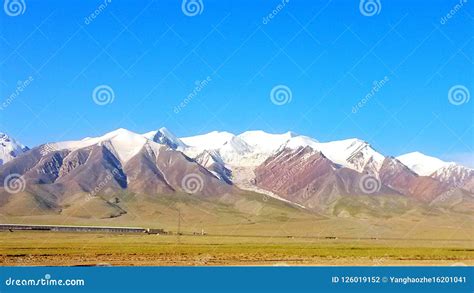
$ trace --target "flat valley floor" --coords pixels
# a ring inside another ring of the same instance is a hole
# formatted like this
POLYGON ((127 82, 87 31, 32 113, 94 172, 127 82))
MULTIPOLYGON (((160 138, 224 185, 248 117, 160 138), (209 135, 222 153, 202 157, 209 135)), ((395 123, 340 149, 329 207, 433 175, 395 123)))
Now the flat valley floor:
POLYGON ((169 236, 130 234, 115 234, 65 233, 53 232, 0 232, 0 265, 5 266, 469 266, 474 265, 474 250, 472 240, 437 240, 393 239, 326 239, 307 237, 209 236, 169 236))
MULTIPOLYGON (((427 265, 431 266, 474 265, 474 217, 470 206, 468 212, 450 212, 436 211, 384 197, 375 202, 373 198, 349 197, 339 201, 333 212, 339 217, 315 214, 272 199, 264 200, 261 195, 250 194, 226 199, 224 203, 204 200, 189 196, 158 197, 153 199, 120 200, 122 207, 128 213, 114 218, 96 206, 75 210, 74 214, 52 215, 10 216, 0 213, 0 222, 6 224, 23 224, 101 226, 158 228, 170 231, 175 235, 64 233, 57 232, 9 231, 0 232, 0 265, 8 266, 219 266, 358 266, 427 265), (107 218, 98 219, 91 216, 100 215, 107 218), (177 236, 177 231, 181 231, 185 236, 177 236), (203 230, 207 235, 200 236, 203 230)), ((8 211, 13 211, 15 207, 10 205, 8 211)))

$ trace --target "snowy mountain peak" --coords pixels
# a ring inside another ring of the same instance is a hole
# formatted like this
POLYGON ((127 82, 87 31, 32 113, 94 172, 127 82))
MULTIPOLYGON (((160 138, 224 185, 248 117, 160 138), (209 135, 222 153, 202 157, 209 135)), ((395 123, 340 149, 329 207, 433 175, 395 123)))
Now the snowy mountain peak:
POLYGON ((102 136, 93 138, 89 138, 78 141, 69 141, 52 144, 51 147, 57 150, 67 149, 71 150, 75 150, 98 145, 103 146, 110 150, 121 162, 124 165, 134 156, 139 153, 142 148, 148 143, 154 143, 142 135, 133 132, 123 128, 119 128, 102 136))
POLYGON ((200 148, 202 149, 213 150, 218 149, 231 140, 235 135, 228 132, 224 132, 214 131, 206 134, 189 137, 181 138, 181 141, 185 143, 187 146, 200 148))
POLYGON ((119 128, 106 134, 102 136, 103 139, 107 139, 119 136, 133 136, 137 134, 135 133, 130 131, 124 128, 119 128))
POLYGON ((289 140, 287 142, 284 146, 286 148, 294 149, 298 149, 300 147, 310 147, 316 150, 319 150, 319 147, 320 143, 316 140, 306 136, 295 136, 297 137, 293 137, 289 140))
POLYGON ((122 128, 121 128, 96 139, 85 140, 89 143, 103 145, 110 149, 120 160, 124 164, 125 164, 142 149, 149 140, 138 134, 122 128))
POLYGON ((309 137, 303 136, 297 136, 289 140, 285 146, 292 149, 296 149, 300 147, 305 147, 307 146, 321 152, 332 161, 337 164, 347 168, 353 169, 359 172, 366 172, 377 173, 382 166, 385 157, 376 151, 365 141, 358 139, 349 139, 329 142, 321 143, 309 137))
POLYGON ((4 145, 11 144, 16 146, 26 151, 29 149, 14 139, 10 137, 5 133, 0 132, 0 144, 4 145))
POLYGON ((420 152, 413 152, 397 157, 397 159, 414 171, 419 175, 424 176, 429 176, 438 170, 451 164, 450 162, 446 162, 434 157, 428 156, 420 152))
POLYGON ((439 169, 434 172, 431 176, 432 177, 442 182, 450 184, 451 186, 455 186, 460 187, 465 185, 469 181, 474 180, 474 169, 469 168, 452 163, 448 163, 448 164, 439 169))
POLYGON ((166 145, 171 148, 177 150, 183 150, 187 147, 185 143, 184 143, 177 137, 166 128, 162 126, 158 131, 154 131, 147 133, 146 132, 143 136, 157 143, 161 144, 166 145))
POLYGON ((347 139, 339 142, 341 148, 345 148, 340 150, 346 156, 345 160, 348 167, 353 169, 359 172, 378 173, 384 162, 385 156, 376 151, 369 143, 363 140, 357 139, 347 139))
POLYGON ((235 136, 225 143, 221 149, 221 152, 231 151, 235 152, 239 154, 245 154, 252 151, 252 148, 244 141, 240 138, 236 136, 235 136))
POLYGON ((7 162, 12 160, 24 152, 25 152, 29 149, 4 133, 0 133, 0 165, 2 165, 7 162))
POLYGON ((286 143, 292 138, 297 135, 292 132, 288 132, 281 134, 272 134, 259 130, 249 131, 243 133, 237 136, 240 138, 257 151, 263 153, 267 153, 271 152, 272 153, 279 149, 282 145, 286 143))

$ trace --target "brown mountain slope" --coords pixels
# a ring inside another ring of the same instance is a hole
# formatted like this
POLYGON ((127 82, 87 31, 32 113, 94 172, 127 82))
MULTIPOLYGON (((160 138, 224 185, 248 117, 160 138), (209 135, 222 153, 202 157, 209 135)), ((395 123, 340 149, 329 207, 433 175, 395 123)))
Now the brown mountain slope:
POLYGON ((204 167, 180 152, 171 149, 165 146, 151 145, 146 145, 141 151, 127 163, 124 169, 129 178, 130 191, 146 194, 155 193, 162 193, 169 194, 176 191, 206 196, 221 195, 237 191, 233 186, 221 180, 204 167))
MULTIPOLYGON (((257 186, 271 191, 286 199, 305 206, 312 209, 320 209, 335 201, 342 196, 353 195, 360 195, 368 192, 361 185, 364 179, 364 174, 345 168, 341 168, 328 159, 321 153, 314 150, 308 147, 302 147, 296 150, 285 149, 268 159, 260 166, 255 171, 256 176, 255 181, 257 186)), ((373 195, 386 194, 397 194, 396 192, 384 186, 379 186, 371 192, 373 195)))
MULTIPOLYGON (((144 146, 142 150, 123 165, 107 144, 98 144, 80 149, 53 151, 46 153, 39 147, 0 167, 1 196, 0 207, 7 207, 13 203, 17 210, 25 201, 25 206, 37 205, 42 210, 56 211, 77 205, 70 200, 80 196, 78 202, 104 195, 112 195, 122 192, 151 195, 162 194, 187 193, 199 196, 218 196, 236 192, 236 188, 218 178, 205 168, 182 153, 165 146, 151 142, 144 146), (8 180, 13 175, 18 178, 19 189, 13 192, 7 188, 8 180)), ((123 212, 106 202, 95 201, 91 203, 87 202, 89 207, 96 203, 103 207, 99 209, 106 215, 111 211, 109 215, 119 215, 123 212)))
POLYGON ((438 181, 430 177, 418 175, 396 159, 391 157, 387 157, 384 162, 379 172, 380 179, 383 184, 391 188, 396 190, 402 194, 413 197, 424 202, 430 202, 443 193, 449 190, 449 186, 438 181))

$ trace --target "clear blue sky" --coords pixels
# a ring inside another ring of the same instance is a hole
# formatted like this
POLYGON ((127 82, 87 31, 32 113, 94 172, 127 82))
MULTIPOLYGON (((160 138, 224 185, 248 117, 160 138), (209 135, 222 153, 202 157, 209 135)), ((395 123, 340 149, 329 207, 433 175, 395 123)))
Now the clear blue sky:
POLYGON ((99 135, 120 127, 143 133, 164 126, 179 136, 187 136, 215 130, 224 130, 237 133, 252 129, 262 129, 269 132, 284 132, 289 130, 314 137, 321 141, 357 137, 368 141, 378 150, 387 155, 396 155, 416 150, 445 159, 455 159, 471 166, 474 146, 474 100, 456 107, 448 101, 448 92, 453 85, 463 85, 474 94, 474 3, 466 3, 446 21, 441 21, 459 1, 381 0, 380 12, 373 16, 362 16, 358 1, 335 0, 331 1, 290 0, 270 21, 263 21, 282 1, 202 0, 204 8, 201 14, 191 17, 182 13, 182 1, 136 1, 112 0, 91 22, 85 21, 104 1, 67 0, 26 0, 26 9, 22 15, 12 17, 1 11, 0 26, 1 98, 4 103, 16 89, 17 83, 32 76, 33 82, 0 112, 0 129, 30 146, 47 142, 99 135), (102 84, 110 86, 116 95, 113 103, 103 106, 96 105, 92 98, 93 89, 102 84), (292 92, 291 102, 281 106, 271 103, 270 93, 275 85, 286 85, 292 92), (372 91, 373 83, 386 77, 390 80, 354 114, 353 107, 372 91), (209 77, 211 81, 176 114, 174 109, 195 89, 197 82, 209 77))

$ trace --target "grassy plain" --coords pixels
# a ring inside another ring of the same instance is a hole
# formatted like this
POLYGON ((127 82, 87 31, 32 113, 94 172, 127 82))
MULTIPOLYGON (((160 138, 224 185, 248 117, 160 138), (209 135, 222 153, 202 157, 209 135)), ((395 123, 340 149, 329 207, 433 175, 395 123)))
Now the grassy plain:
POLYGON ((126 266, 226 266, 230 265, 245 266, 275 266, 298 265, 308 266, 339 265, 363 265, 370 266, 403 265, 474 265, 474 249, 472 241, 465 240, 365 239, 333 239, 306 237, 209 236, 181 236, 135 235, 41 232, 0 232, 0 264, 11 266, 95 266, 99 265, 126 266))
POLYGON ((360 265, 372 266, 403 265, 474 265, 474 218, 471 212, 457 212, 438 210, 418 206, 405 200, 386 198, 375 200, 363 197, 340 201, 333 208, 334 212, 325 214, 312 212, 275 200, 251 193, 244 196, 223 198, 218 201, 198 199, 191 196, 177 196, 120 198, 120 206, 128 212, 118 217, 112 217, 105 211, 100 213, 76 206, 73 213, 24 215, 0 214, 0 223, 19 224, 86 225, 162 228, 175 235, 105 234, 43 232, 0 232, 0 265, 23 266, 93 266, 98 265, 131 266, 258 266, 301 265, 305 266, 360 265), (177 237, 178 231, 186 235, 177 237), (203 230, 208 235, 199 236, 203 230))

